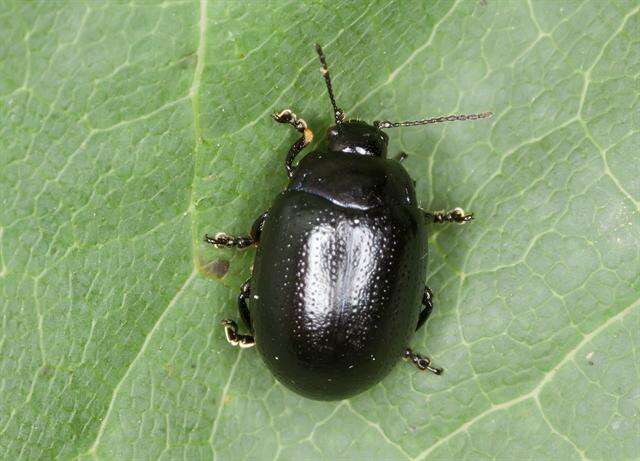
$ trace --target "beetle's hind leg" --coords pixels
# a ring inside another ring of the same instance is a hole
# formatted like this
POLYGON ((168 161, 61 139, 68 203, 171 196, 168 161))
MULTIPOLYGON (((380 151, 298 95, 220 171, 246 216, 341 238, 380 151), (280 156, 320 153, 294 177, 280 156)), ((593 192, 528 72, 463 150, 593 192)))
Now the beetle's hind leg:
MULTIPOLYGON (((243 348, 248 348, 255 345, 255 341, 253 335, 242 335, 238 333, 238 327, 235 321, 228 319, 224 319, 221 323, 224 328, 226 339, 229 344, 243 348)), ((246 301, 249 298, 251 289, 250 286, 250 278, 242 286, 238 298, 238 309, 241 317, 246 327, 252 332, 252 328, 250 314, 246 301)))
POLYGON ((291 125, 303 135, 290 147, 285 162, 285 166, 288 177, 292 177, 294 172, 293 162, 298 153, 313 140, 313 132, 308 127, 306 121, 299 117, 289 109, 285 109, 277 113, 273 113, 272 118, 278 123, 282 123, 291 125))
POLYGON ((206 242, 218 246, 244 248, 259 243, 261 231, 268 216, 268 212, 265 212, 256 219, 252 226, 248 236, 232 236, 222 232, 216 234, 212 237, 205 233, 204 240, 206 242))
POLYGON ((423 211, 425 217, 429 222, 438 223, 453 222, 461 224, 467 223, 473 220, 473 213, 466 213, 461 207, 457 207, 447 212, 443 211, 439 211, 431 212, 423 211))

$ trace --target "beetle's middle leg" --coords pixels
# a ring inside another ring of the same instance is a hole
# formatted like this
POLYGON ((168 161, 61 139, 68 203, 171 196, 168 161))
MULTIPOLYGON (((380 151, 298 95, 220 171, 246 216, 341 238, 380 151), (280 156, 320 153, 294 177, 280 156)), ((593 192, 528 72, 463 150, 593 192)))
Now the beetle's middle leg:
POLYGON ((216 234, 212 237, 205 233, 204 240, 206 242, 218 246, 244 248, 259 243, 260 236, 264 223, 268 216, 268 212, 265 212, 256 219, 251 228, 248 236, 232 236, 222 232, 216 234))
MULTIPOLYGON (((238 333, 238 327, 235 321, 228 319, 224 319, 221 323, 224 328, 226 339, 229 344, 243 348, 248 348, 255 345, 255 341, 253 335, 242 335, 238 333)), ((238 298, 238 310, 243 321, 248 330, 252 332, 252 328, 249 310, 246 301, 249 298, 251 290, 249 278, 242 286, 238 298)))
POLYGON ((274 113, 272 116, 275 122, 289 124, 303 135, 290 147, 285 162, 285 166, 288 177, 292 178, 294 171, 293 162, 298 153, 313 140, 313 132, 307 127, 307 123, 302 118, 298 118, 296 114, 289 109, 285 109, 278 113, 274 113))
POLYGON ((438 223, 453 222, 463 224, 470 222, 473 218, 473 213, 466 213, 461 207, 457 207, 447 212, 443 211, 428 212, 423 210, 424 215, 428 222, 438 223))

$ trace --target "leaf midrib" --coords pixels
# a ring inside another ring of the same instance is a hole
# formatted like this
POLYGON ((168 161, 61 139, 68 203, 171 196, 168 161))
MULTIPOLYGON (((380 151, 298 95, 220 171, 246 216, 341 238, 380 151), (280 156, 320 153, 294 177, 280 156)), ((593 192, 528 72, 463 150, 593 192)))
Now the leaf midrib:
MULTIPOLYGON (((171 103, 171 105, 189 98, 192 103, 194 134, 193 165, 193 174, 188 208, 186 212, 190 216, 192 236, 192 250, 193 270, 174 295, 147 334, 138 352, 128 366, 113 390, 112 396, 95 438, 86 453, 96 458, 97 449, 108 423, 121 387, 138 360, 142 356, 148 345, 164 319, 185 291, 199 274, 196 258, 196 244, 197 240, 194 208, 195 196, 195 185, 197 178, 198 157, 197 153, 198 147, 201 143, 202 135, 200 123, 200 108, 199 91, 205 62, 206 42, 207 0, 200 0, 198 36, 198 45, 196 53, 196 65, 192 82, 187 95, 171 103)), ((155 110, 151 114, 167 108, 167 103, 160 108, 155 110)))

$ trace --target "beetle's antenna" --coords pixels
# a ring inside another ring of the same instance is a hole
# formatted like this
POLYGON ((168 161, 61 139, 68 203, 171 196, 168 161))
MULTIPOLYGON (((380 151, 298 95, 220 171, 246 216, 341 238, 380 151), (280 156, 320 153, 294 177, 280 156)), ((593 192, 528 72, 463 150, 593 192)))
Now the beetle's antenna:
POLYGON ((332 85, 331 79, 323 50, 319 44, 316 44, 315 47, 319 57, 322 66, 321 68, 321 72, 325 80, 331 102, 332 106, 333 106, 335 119, 337 124, 344 122, 345 115, 343 110, 337 106, 334 95, 332 85))
POLYGON ((494 114, 491 112, 482 112, 484 113, 472 114, 449 115, 414 121, 394 122, 386 121, 373 121, 373 125, 380 129, 393 128, 408 126, 414 126, 431 124, 452 121, 460 121, 475 120, 489 118, 494 114))

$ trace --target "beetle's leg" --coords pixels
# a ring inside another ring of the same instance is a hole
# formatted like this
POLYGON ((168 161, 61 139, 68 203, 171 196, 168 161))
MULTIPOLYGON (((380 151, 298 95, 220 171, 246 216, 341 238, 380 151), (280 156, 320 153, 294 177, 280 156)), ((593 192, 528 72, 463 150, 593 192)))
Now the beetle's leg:
POLYGON ((233 346, 237 346, 241 348, 249 348, 254 346, 255 342, 253 336, 249 335, 244 335, 238 334, 238 327, 235 321, 228 319, 224 319, 221 323, 224 328, 226 339, 229 344, 233 346))
POLYGON ((298 153, 312 141, 313 137, 313 132, 307 127, 307 123, 301 118, 298 118, 296 114, 289 109, 285 109, 278 113, 274 113, 272 116, 275 122, 289 124, 303 135, 290 147, 285 162, 285 169, 286 167, 288 177, 292 177, 294 171, 293 162, 298 153))
POLYGON ((397 161, 402 163, 408 156, 409 155, 404 152, 400 152, 393 158, 397 161))
POLYGON ((457 207, 447 212, 443 211, 428 212, 424 211, 425 218, 429 221, 435 223, 455 222, 456 223, 463 224, 469 222, 473 219, 473 213, 466 213, 461 207, 457 207))
MULTIPOLYGON (((430 359, 412 351, 410 348, 405 349, 403 358, 408 361, 421 370, 427 370, 439 375, 444 371, 440 368, 431 366, 431 361, 430 359)), ((420 329, 424 324, 430 315, 433 309, 433 293, 426 285, 423 295, 422 304, 425 308, 420 312, 416 330, 420 329)))
MULTIPOLYGON (((404 152, 400 151, 394 158, 394 160, 398 161, 399 163, 403 163, 407 158, 408 156, 409 155, 404 152)), ((416 181, 412 179, 412 182, 415 189, 416 183, 416 181)))
POLYGON ((240 292, 238 296, 238 308, 240 316, 247 329, 251 332, 253 331, 250 315, 246 300, 249 298, 251 290, 251 279, 248 279, 241 287, 240 292))
POLYGON ((416 330, 420 329, 424 324, 430 315, 433 309, 433 294, 429 287, 425 286, 425 289, 423 295, 422 302, 423 308, 419 315, 419 317, 417 325, 416 330))
POLYGON ((218 246, 245 248, 259 242, 259 238, 265 221, 268 215, 268 211, 259 216, 253 224, 250 231, 249 236, 231 236, 223 232, 215 234, 213 237, 205 233, 204 240, 206 242, 218 246))
POLYGON ((250 230, 250 236, 257 245, 260 240, 260 236, 265 222, 268 216, 268 211, 261 214, 254 222, 250 230))
POLYGON ((416 367, 421 370, 427 370, 437 375, 441 375, 444 369, 437 367, 432 367, 430 359, 412 351, 410 348, 406 348, 403 355, 403 359, 411 363, 416 367))
POLYGON ((213 245, 218 246, 245 248, 255 243, 250 236, 232 236, 227 234, 223 232, 221 232, 211 236, 205 233, 204 241, 213 245))
MULTIPOLYGON (((430 359, 412 351, 410 348, 405 349, 403 358, 408 361, 421 370, 427 370, 439 375, 444 371, 440 368, 431 366, 431 361, 430 359)), ((423 295, 422 304, 425 308, 420 312, 416 330, 420 329, 424 324, 430 315, 433 309, 433 293, 426 285, 423 295)))
MULTIPOLYGON (((235 321, 229 319, 221 320, 221 323, 224 328, 226 339, 229 344, 243 348, 248 348, 255 345, 255 341, 252 335, 242 335, 238 333, 238 327, 235 321)), ((238 297, 238 307, 240 315, 246 327, 252 332, 252 328, 249 310, 246 301, 249 298, 251 290, 250 284, 251 280, 249 278, 241 287, 238 297)))

